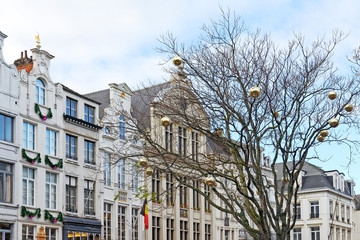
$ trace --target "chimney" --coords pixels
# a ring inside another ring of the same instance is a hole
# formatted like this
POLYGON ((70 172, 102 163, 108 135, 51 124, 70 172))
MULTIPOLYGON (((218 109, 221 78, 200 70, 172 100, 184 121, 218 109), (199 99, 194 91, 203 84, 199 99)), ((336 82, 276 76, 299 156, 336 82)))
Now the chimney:
POLYGON ((27 50, 25 50, 25 57, 23 56, 23 52, 21 52, 21 58, 14 61, 14 63, 19 71, 23 69, 25 69, 28 74, 32 69, 33 67, 33 60, 31 55, 30 59, 27 55, 27 50))

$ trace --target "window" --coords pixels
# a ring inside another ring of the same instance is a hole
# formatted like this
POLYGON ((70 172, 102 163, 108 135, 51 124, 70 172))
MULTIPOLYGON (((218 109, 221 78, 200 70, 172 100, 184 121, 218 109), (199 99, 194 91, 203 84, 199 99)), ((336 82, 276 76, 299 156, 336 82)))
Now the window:
POLYGON ((200 188, 200 184, 199 181, 193 181, 193 188, 194 186, 193 193, 193 209, 196 210, 200 210, 200 195, 199 191, 194 190, 200 188))
POLYGON ((48 237, 45 239, 50 240, 56 240, 56 229, 52 228, 45 228, 46 236, 48 237))
POLYGON ((167 205, 173 205, 175 201, 174 200, 174 186, 173 175, 171 173, 167 173, 166 176, 166 201, 167 205))
POLYGON ((45 105, 45 85, 43 81, 39 79, 37 79, 36 82, 36 103, 43 105, 45 105))
POLYGON ((337 202, 335 205, 336 219, 337 220, 339 220, 339 205, 337 202))
POLYGON ((333 218, 333 201, 329 201, 329 210, 330 216, 328 217, 333 218))
MULTIPOLYGON (((187 208, 187 188, 186 186, 181 184, 179 187, 179 191, 180 203, 180 208, 187 208)), ((187 179, 183 178, 183 181, 186 182, 186 180, 187 179)))
POLYGON ((26 205, 30 206, 34 206, 34 192, 35 174, 35 170, 30 168, 24 167, 23 168, 23 184, 22 188, 23 196, 23 204, 26 205))
POLYGON ((318 227, 311 227, 311 240, 320 240, 320 228, 318 227))
POLYGON ((345 230, 343 228, 342 233, 342 239, 345 240, 345 230))
POLYGON ((22 225, 22 240, 27 240, 32 239, 34 240, 35 238, 35 227, 33 226, 26 225, 22 225))
POLYGON ((77 212, 77 208, 76 191, 76 185, 77 180, 75 177, 67 176, 66 177, 66 211, 71 212, 77 212))
POLYGON ((347 240, 351 240, 351 230, 348 230, 347 235, 347 240))
POLYGON ((85 180, 84 197, 84 213, 90 215, 95 215, 94 206, 94 181, 85 180))
POLYGON ((345 220, 345 206, 343 205, 341 205, 341 216, 343 223, 345 220))
POLYGON ((295 219, 301 219, 301 207, 300 203, 297 203, 294 207, 294 213, 295 219))
POLYGON ((205 240, 211 240, 211 225, 209 224, 205 224, 205 240))
POLYGON ((167 225, 167 236, 166 234, 167 238, 165 239, 169 240, 173 240, 175 239, 174 236, 174 219, 167 219, 166 223, 167 225))
POLYGON ((23 147, 27 149, 34 150, 35 148, 34 144, 35 142, 35 126, 32 124, 24 122, 23 125, 23 147))
POLYGON ((152 219, 152 240, 160 240, 160 217, 157 217, 153 216, 152 219))
POLYGON ((95 108, 88 105, 85 105, 84 108, 84 121, 91 123, 94 123, 94 112, 95 108))
POLYGON ((193 240, 200 240, 200 223, 198 223, 194 222, 193 225, 193 240))
POLYGON ((187 227, 188 222, 186 221, 180 220, 180 240, 187 240, 188 238, 188 225, 187 227))
POLYGON ((192 140, 192 147, 191 145, 192 151, 192 159, 196 161, 200 160, 199 159, 199 137, 198 135, 200 134, 193 132, 191 132, 192 140))
POLYGON ((138 166, 137 166, 135 161, 133 161, 132 166, 132 178, 133 176, 132 183, 132 190, 136 192, 138 192, 139 188, 138 170, 138 166))
POLYGON ((346 209, 347 223, 350 223, 350 207, 348 206, 347 205, 346 209))
POLYGON ((126 207, 120 206, 118 208, 118 239, 121 240, 125 240, 126 226, 125 224, 126 220, 126 207))
POLYGON ((186 129, 181 127, 178 127, 178 151, 180 155, 186 156, 186 129))
POLYGON ((137 219, 138 217, 138 213, 139 209, 133 208, 132 211, 132 225, 131 225, 133 230, 132 233, 132 240, 138 240, 139 238, 139 233, 138 235, 139 230, 138 227, 138 223, 137 219))
MULTIPOLYGON (((205 199, 204 204, 205 202, 205 212, 209 212, 211 211, 211 207, 210 203, 206 198, 207 197, 204 197, 205 199)), ((210 187, 205 184, 204 185, 204 193, 209 199, 210 197, 210 193, 211 195, 210 188, 210 187)))
POLYGON ((85 140, 84 143, 84 162, 90 164, 95 164, 94 157, 94 155, 95 143, 90 141, 85 140))
POLYGON ((124 115, 120 115, 119 118, 119 138, 124 140, 125 138, 125 119, 124 115))
POLYGON ((119 160, 118 165, 118 184, 119 188, 124 190, 126 189, 125 182, 125 160, 119 160))
POLYGON ((12 239, 11 236, 12 235, 11 232, 11 225, 9 224, 4 223, 0 223, 0 237, 2 236, 1 240, 7 240, 12 239))
POLYGON ((104 240, 111 240, 111 208, 112 208, 111 204, 104 203, 104 230, 103 228, 104 236, 104 240))
POLYGON ((46 185, 45 194, 46 200, 45 198, 46 204, 46 208, 52 209, 56 209, 56 205, 57 179, 57 174, 46 172, 46 185))
POLYGON ((13 165, 2 162, 0 162, 0 202, 12 203, 12 185, 13 184, 12 177, 12 166, 13 165))
POLYGON ((314 202, 310 202, 311 207, 311 211, 310 218, 319 218, 319 202, 317 201, 312 201, 314 202))
POLYGON ((70 159, 77 160, 77 137, 72 136, 70 135, 66 135, 66 157, 70 159))
POLYGON ((160 199, 160 174, 159 170, 155 170, 153 175, 152 176, 152 193, 155 194, 156 194, 155 197, 155 201, 159 203, 160 199))
POLYGON ((302 239, 301 236, 301 228, 294 228, 293 231, 293 240, 301 240, 302 239))
POLYGON ((166 151, 173 152, 173 125, 172 123, 167 127, 165 127, 165 147, 166 151))
POLYGON ((111 169, 110 154, 108 153, 104 153, 104 182, 106 186, 111 186, 111 169))
POLYGON ((46 151, 47 155, 51 155, 56 156, 56 142, 57 133, 54 131, 47 129, 46 132, 46 151))
POLYGON ((13 142, 13 118, 2 114, 0 114, 0 140, 9 142, 13 142))
POLYGON ((77 115, 77 101, 74 100, 70 98, 66 98, 66 115, 71 115, 69 116, 76 117, 77 115))

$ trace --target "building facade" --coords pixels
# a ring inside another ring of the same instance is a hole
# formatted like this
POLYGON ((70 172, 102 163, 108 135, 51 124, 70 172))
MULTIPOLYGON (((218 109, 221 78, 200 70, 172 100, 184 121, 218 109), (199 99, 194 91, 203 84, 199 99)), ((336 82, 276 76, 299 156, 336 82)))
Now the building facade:
POLYGON ((18 135, 19 99, 19 76, 15 65, 9 65, 4 61, 2 49, 4 45, 4 41, 7 36, 0 31, 0 214, 0 240, 10 239, 14 239, 14 235, 18 232, 17 215, 18 217, 18 204, 20 195, 16 194, 15 187, 21 184, 21 174, 16 170, 20 167, 18 165, 19 143, 18 135))

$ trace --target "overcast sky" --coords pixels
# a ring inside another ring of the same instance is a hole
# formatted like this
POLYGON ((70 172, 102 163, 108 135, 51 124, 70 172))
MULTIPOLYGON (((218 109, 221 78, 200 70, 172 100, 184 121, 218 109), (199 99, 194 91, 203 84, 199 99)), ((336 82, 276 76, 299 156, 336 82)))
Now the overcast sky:
MULTIPOLYGON (((290 1, 284 0, 233 0, 216 1, 206 0, 187 0, 175 1, 155 0, 151 1, 123 0, 86 1, 66 0, 57 1, 45 0, 3 0, 0 6, 0 31, 8 35, 3 50, 6 63, 12 63, 20 56, 20 52, 35 47, 35 35, 39 32, 42 49, 55 56, 51 64, 50 73, 53 81, 62 83, 80 93, 87 93, 107 88, 109 83, 126 83, 134 90, 143 83, 160 82, 168 78, 160 64, 165 57, 156 52, 155 47, 159 45, 157 38, 168 31, 172 32, 180 41, 190 42, 199 35, 201 25, 219 17, 220 12, 219 7, 229 8, 242 16, 244 23, 252 30, 258 28, 265 32, 270 32, 273 39, 281 45, 291 38, 294 32, 304 34, 309 41, 319 37, 330 36, 332 30, 338 28, 350 34, 335 50, 334 60, 341 73, 347 74, 350 70, 345 56, 351 56, 351 51, 360 45, 360 23, 359 19, 360 1, 352 0, 337 1, 333 0, 290 1)), ((333 159, 322 165, 325 170, 337 169, 348 175, 346 168, 341 167, 346 156, 335 156, 331 154, 325 157, 333 159)), ((360 169, 360 163, 352 165, 352 174, 357 182, 357 192, 360 193, 360 175, 353 169, 360 169)))

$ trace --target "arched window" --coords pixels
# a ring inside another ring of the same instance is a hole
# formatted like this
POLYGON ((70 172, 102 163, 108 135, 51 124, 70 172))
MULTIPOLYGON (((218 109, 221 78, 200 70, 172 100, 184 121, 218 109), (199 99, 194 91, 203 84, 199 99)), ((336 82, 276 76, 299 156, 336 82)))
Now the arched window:
POLYGON ((43 81, 39 79, 37 79, 36 82, 36 103, 43 105, 45 105, 45 85, 43 81))

